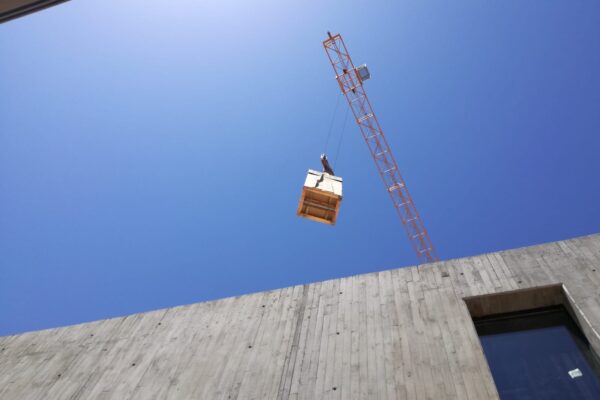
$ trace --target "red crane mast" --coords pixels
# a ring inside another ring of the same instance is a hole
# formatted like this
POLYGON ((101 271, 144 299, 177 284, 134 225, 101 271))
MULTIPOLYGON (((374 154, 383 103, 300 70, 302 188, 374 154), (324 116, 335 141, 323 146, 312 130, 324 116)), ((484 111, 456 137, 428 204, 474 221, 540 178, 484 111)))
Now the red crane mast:
POLYGON ((340 34, 332 35, 328 32, 328 37, 323 43, 324 48, 331 63, 338 83, 353 113, 356 122, 369 149, 380 176, 408 235, 411 244, 420 262, 425 263, 433 262, 439 259, 412 198, 401 175, 393 154, 372 108, 363 86, 363 81, 368 78, 368 70, 355 67, 343 40, 340 34))

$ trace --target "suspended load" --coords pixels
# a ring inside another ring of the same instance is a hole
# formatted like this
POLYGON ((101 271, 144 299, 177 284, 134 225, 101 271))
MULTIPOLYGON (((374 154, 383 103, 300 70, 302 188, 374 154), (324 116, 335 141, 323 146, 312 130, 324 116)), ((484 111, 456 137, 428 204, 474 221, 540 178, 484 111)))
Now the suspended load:
POLYGON ((332 225, 335 224, 342 198, 342 178, 335 175, 328 162, 327 158, 324 154, 320 157, 325 171, 321 172, 309 169, 307 174, 297 212, 297 215, 319 222, 332 225))

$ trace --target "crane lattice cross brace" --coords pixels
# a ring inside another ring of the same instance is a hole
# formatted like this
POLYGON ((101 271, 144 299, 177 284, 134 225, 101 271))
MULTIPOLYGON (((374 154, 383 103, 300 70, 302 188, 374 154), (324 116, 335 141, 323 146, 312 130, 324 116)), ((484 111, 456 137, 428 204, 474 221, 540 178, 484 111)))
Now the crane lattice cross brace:
POLYGON ((419 261, 423 263, 433 262, 439 259, 410 194, 402 177, 390 147, 375 115, 363 86, 364 75, 361 78, 361 71, 355 67, 343 40, 340 34, 332 35, 328 33, 328 38, 322 43, 333 68, 337 81, 353 113, 355 120, 370 151, 371 155, 405 229, 419 261))

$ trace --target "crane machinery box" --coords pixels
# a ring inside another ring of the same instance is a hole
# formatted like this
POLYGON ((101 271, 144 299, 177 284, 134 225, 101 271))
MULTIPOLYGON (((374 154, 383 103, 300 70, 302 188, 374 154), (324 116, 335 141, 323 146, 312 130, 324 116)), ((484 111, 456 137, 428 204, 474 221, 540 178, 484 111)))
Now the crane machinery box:
POLYGON ((332 225, 335 224, 342 198, 342 178, 323 172, 312 170, 308 170, 297 212, 297 215, 303 217, 319 222, 332 225))

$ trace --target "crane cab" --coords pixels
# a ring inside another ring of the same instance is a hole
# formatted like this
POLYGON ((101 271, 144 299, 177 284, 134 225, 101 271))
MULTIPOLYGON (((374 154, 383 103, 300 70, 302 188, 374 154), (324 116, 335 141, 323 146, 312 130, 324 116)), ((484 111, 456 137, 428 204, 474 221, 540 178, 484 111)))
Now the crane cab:
POLYGON ((370 79, 371 76, 366 64, 364 64, 356 68, 356 72, 358 77, 361 82, 363 82, 369 79, 370 79))
POLYGON ((335 224, 342 198, 342 178, 325 172, 321 172, 309 169, 307 175, 302 192, 297 212, 297 215, 303 217, 319 222, 331 225, 335 224))

